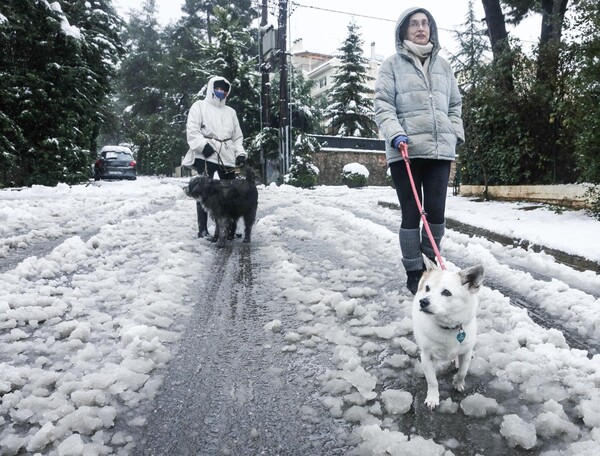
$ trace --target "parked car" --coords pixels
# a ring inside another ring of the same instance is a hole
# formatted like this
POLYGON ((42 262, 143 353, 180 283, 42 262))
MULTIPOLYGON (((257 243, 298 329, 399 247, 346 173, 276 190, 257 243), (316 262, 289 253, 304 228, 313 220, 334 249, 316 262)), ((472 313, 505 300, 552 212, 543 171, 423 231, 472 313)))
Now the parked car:
POLYGON ((124 146, 103 146, 98 157, 94 164, 94 180, 105 179, 126 179, 135 180, 137 176, 136 166, 136 162, 130 149, 124 146))

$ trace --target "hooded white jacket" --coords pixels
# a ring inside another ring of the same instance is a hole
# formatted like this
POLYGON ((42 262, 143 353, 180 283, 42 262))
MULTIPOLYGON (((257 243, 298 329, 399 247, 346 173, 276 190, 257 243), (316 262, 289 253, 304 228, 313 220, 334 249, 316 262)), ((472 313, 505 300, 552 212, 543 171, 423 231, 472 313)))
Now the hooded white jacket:
POLYGON ((219 80, 224 81, 230 86, 229 96, 231 93, 231 83, 223 77, 215 76, 210 79, 207 85, 205 99, 197 101, 190 108, 187 121, 187 140, 189 149, 181 165, 191 167, 197 158, 218 164, 227 167, 235 167, 236 156, 247 156, 243 146, 243 136, 235 110, 226 105, 226 98, 221 100, 214 95, 214 83, 219 80), (217 152, 206 159, 202 154, 202 150, 208 142, 217 152))
POLYGON ((396 53, 385 60, 380 68, 376 83, 374 105, 375 119, 386 142, 386 154, 388 164, 402 160, 401 154, 392 144, 393 139, 400 135, 408 136, 408 150, 410 158, 420 158, 454 160, 456 146, 464 141, 464 132, 461 116, 462 102, 457 83, 449 63, 439 55, 440 48, 436 23, 430 13, 422 8, 409 8, 401 14, 396 25, 396 53), (404 45, 400 31, 402 24, 417 12, 423 12, 428 17, 430 25, 430 41, 434 45, 428 64, 425 68, 417 63, 417 59, 404 45))

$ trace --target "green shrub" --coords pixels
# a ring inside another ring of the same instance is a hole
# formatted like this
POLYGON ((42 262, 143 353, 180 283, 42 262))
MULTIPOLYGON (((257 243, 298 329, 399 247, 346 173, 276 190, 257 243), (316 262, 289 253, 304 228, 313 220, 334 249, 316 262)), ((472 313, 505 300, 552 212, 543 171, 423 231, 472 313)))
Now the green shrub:
POLYGON ((319 169, 312 163, 299 156, 294 156, 292 165, 290 167, 289 173, 284 176, 284 183, 294 186, 304 188, 312 188, 316 185, 319 172, 319 169))
POLYGON ((346 185, 351 188, 358 188, 367 186, 368 182, 369 172, 366 167, 360 164, 356 163, 351 163, 344 166, 341 176, 342 183, 346 185))
POLYGON ((292 165, 290 166, 289 173, 284 176, 284 183, 294 186, 304 188, 312 188, 316 185, 319 172, 319 169, 314 165, 313 160, 314 153, 321 147, 315 138, 303 133, 296 133, 293 148, 293 152, 292 165))

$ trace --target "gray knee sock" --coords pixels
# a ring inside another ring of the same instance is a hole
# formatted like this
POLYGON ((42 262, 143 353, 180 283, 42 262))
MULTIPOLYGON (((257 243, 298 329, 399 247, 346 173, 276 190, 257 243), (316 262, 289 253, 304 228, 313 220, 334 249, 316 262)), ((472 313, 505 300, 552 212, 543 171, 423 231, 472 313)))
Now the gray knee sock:
POLYGON ((402 262, 406 271, 422 270, 424 266, 421 250, 420 229, 406 229, 400 228, 399 234, 402 257, 402 262))
MULTIPOLYGON (((431 259, 435 259, 435 252, 433 247, 427 234, 425 227, 423 226, 421 229, 421 234, 422 238, 421 243, 421 252, 431 259)), ((441 251, 441 246, 440 246, 445 230, 445 223, 441 224, 434 224, 428 223, 435 242, 439 250, 441 251)))

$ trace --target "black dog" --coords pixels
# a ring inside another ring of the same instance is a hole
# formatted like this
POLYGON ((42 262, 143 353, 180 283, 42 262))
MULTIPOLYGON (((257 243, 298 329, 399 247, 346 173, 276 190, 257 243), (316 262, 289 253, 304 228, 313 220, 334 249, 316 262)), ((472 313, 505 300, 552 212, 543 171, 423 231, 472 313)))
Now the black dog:
POLYGON ((255 221, 258 201, 258 193, 254 178, 254 171, 247 165, 245 179, 238 178, 230 180, 214 180, 205 175, 194 177, 184 189, 186 195, 194 198, 201 203, 205 210, 215 222, 216 226, 213 240, 219 248, 224 247, 226 240, 234 238, 238 219, 243 216, 245 228, 243 242, 250 242, 252 227, 255 221))

